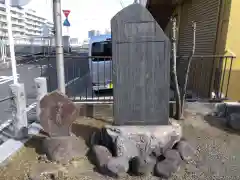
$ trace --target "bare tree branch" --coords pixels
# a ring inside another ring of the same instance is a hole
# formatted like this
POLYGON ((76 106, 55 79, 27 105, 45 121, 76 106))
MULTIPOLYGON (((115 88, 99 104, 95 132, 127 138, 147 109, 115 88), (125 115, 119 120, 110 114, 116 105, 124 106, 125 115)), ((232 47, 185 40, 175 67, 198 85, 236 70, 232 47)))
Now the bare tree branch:
POLYGON ((189 75, 190 70, 193 57, 195 52, 196 40, 196 22, 193 22, 192 25, 193 30, 193 34, 192 49, 190 55, 188 59, 188 63, 186 72, 185 76, 185 80, 182 91, 181 96, 181 118, 183 118, 184 106, 185 99, 186 95, 187 87, 188 83, 189 75))
POLYGON ((181 117, 181 102, 179 86, 178 81, 177 74, 177 70, 176 65, 177 67, 176 58, 177 60, 176 49, 176 18, 173 18, 171 19, 172 23, 172 65, 171 69, 174 83, 174 93, 176 101, 176 108, 175 119, 179 120, 181 117))

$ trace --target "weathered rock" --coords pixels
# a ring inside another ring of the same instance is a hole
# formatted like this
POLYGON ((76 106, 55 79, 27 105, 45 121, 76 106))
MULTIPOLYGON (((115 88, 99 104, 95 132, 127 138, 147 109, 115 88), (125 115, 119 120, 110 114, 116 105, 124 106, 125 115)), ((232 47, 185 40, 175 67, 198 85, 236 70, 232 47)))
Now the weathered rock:
POLYGON ((181 139, 182 135, 182 130, 180 125, 175 123, 171 125, 161 126, 106 126, 105 128, 107 133, 111 138, 116 145, 117 143, 117 156, 122 156, 123 154, 127 154, 128 158, 132 158, 138 156, 138 153, 145 153, 147 154, 155 150, 160 151, 159 154, 160 154, 165 150, 171 148, 177 142, 181 139), (114 141, 116 138, 116 142, 114 141), (136 150, 135 148, 137 148, 137 152, 136 150))
POLYGON ((187 141, 183 140, 182 140, 179 142, 178 143, 176 147, 178 151, 179 152, 181 157, 184 161, 188 162, 193 158, 195 154, 195 150, 187 141))
POLYGON ((131 140, 127 137, 123 136, 118 136, 116 140, 115 149, 116 147, 115 152, 117 157, 121 157, 122 156, 126 157, 126 159, 130 160, 130 159, 139 155, 139 152, 136 145, 136 142, 135 142, 131 140))
POLYGON ((168 178, 174 173, 178 171, 180 168, 180 163, 177 161, 176 161, 169 159, 165 159, 165 160, 158 162, 156 166, 155 167, 155 175, 159 177, 168 178))
POLYGON ((163 151, 162 148, 158 147, 155 147, 152 151, 152 153, 151 154, 156 157, 157 157, 161 156, 163 151))
POLYGON ((169 140, 165 145, 164 147, 159 146, 155 147, 152 151, 152 154, 156 157, 158 157, 162 155, 168 150, 173 148, 180 139, 178 138, 180 137, 173 135, 175 136, 170 136, 169 140))
POLYGON ((94 161, 94 163, 97 167, 100 172, 105 173, 107 172, 106 167, 107 169, 107 165, 109 161, 112 157, 112 155, 107 148, 103 146, 95 145, 94 147, 93 145, 92 152, 92 157, 94 161))
POLYGON ((109 172, 109 175, 112 176, 121 177, 125 175, 129 168, 129 163, 128 159, 125 158, 127 157, 112 157, 114 158, 110 159, 107 165, 107 168, 109 172))
POLYGON ((213 115, 219 117, 225 117, 226 113, 226 108, 227 110, 226 105, 225 103, 216 103, 214 108, 213 115))
POLYGON ((117 156, 115 151, 115 146, 114 148, 116 140, 117 139, 114 139, 110 136, 109 135, 106 130, 106 128, 102 128, 100 132, 100 138, 101 136, 100 140, 100 144, 103 146, 107 147, 113 154, 113 156, 117 156))
POLYGON ((131 172, 135 174, 136 175, 148 175, 152 173, 154 169, 156 162, 156 158, 153 157, 146 154, 144 155, 143 155, 136 157, 132 158, 130 162, 130 166, 131 166, 130 168, 131 172))
POLYGON ((232 113, 234 114, 230 114, 227 118, 227 122, 230 128, 234 129, 235 130, 240 130, 240 114, 236 113, 232 113))
POLYGON ((87 149, 86 145, 76 137, 72 136, 65 136, 63 137, 57 137, 47 138, 43 141, 43 145, 44 151, 49 159, 55 161, 59 162, 64 164, 67 163, 74 158, 85 156, 87 149))
POLYGON ((32 167, 28 176, 30 180, 52 180, 53 177, 56 178, 62 179, 64 177, 60 177, 65 173, 67 173, 67 170, 63 167, 59 165, 53 164, 42 163, 38 163, 32 167))
POLYGON ((173 148, 176 143, 180 141, 180 140, 179 136, 173 135, 171 136, 170 136, 168 141, 164 147, 162 149, 162 154, 166 152, 164 151, 166 151, 173 148))
POLYGON ((182 164, 182 160, 180 154, 177 150, 171 149, 167 150, 166 151, 164 154, 165 159, 170 159, 168 160, 179 162, 180 166, 182 164))
POLYGON ((72 124, 76 119, 79 113, 77 108, 73 102, 66 96, 58 92, 55 91, 43 97, 40 102, 40 107, 41 111, 40 116, 40 123, 46 133, 47 132, 50 136, 54 137, 59 136, 70 136, 71 134, 71 128, 72 124))

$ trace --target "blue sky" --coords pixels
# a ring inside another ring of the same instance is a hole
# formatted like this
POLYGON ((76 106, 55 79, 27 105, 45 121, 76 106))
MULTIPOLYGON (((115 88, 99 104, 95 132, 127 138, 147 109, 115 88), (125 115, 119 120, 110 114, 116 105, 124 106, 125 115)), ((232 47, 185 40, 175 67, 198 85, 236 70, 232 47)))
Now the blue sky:
MULTIPOLYGON (((81 40, 86 39, 88 35, 88 30, 94 29, 98 30, 103 31, 107 28, 110 28, 110 20, 118 11, 122 9, 120 2, 120 0, 62 0, 62 9, 72 10, 69 16, 69 20, 71 24, 71 26, 69 30, 71 37, 77 37, 81 40)), ((26 7, 36 10, 38 14, 43 16, 48 19, 52 20, 52 3, 51 5, 52 0, 32 0, 26 7)), ((122 0, 124 6, 126 6, 133 3, 133 0, 122 0)), ((63 33, 66 33, 66 29, 63 27, 63 33)), ((63 21, 65 16, 62 16, 63 21)))

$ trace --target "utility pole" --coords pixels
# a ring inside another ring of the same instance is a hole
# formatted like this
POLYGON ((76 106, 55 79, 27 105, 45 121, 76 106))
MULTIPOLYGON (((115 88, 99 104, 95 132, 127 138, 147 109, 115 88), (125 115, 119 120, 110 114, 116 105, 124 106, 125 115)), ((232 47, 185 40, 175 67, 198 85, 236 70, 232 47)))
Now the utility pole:
POLYGON ((62 14, 61 7, 61 0, 53 0, 53 14, 55 33, 55 37, 56 55, 57 72, 58 82, 58 89, 61 93, 65 94, 65 84, 64 65, 64 61, 62 35, 62 25, 61 12, 62 14))

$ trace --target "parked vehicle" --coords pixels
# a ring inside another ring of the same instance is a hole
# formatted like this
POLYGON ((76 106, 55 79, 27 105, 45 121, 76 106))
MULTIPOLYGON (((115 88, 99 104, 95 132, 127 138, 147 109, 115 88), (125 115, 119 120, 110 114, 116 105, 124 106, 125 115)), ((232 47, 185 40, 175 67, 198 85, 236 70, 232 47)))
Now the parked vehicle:
POLYGON ((111 59, 112 53, 112 49, 111 36, 112 35, 109 34, 105 35, 94 36, 90 39, 89 44, 89 63, 90 73, 92 80, 93 86, 93 90, 97 91, 100 90, 112 89, 113 88, 112 81, 112 57, 111 59))

